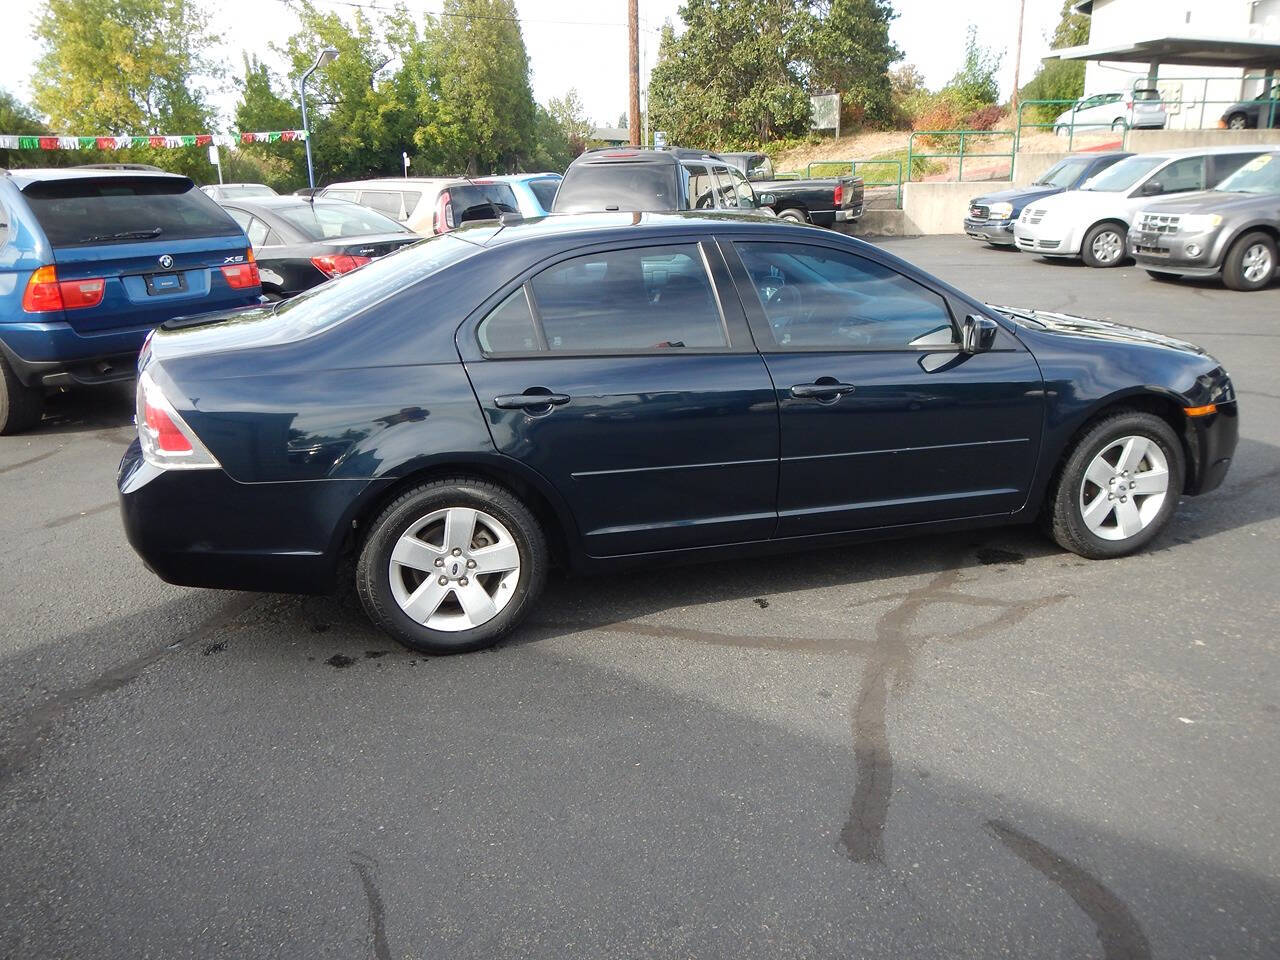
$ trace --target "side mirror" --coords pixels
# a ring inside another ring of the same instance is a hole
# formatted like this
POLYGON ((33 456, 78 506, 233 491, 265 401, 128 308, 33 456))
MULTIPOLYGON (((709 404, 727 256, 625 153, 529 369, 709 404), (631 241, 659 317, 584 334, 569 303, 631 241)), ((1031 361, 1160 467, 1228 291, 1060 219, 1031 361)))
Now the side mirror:
POLYGON ((1157 195, 1163 192, 1163 188, 1162 183, 1154 178, 1145 182, 1140 188, 1139 193, 1142 196, 1152 196, 1157 195))
POLYGON ((765 206, 771 206, 777 202, 777 196, 771 193, 764 193, 757 195, 758 205, 765 206))
POLYGON ((987 317, 979 315, 970 315, 965 318, 962 333, 962 351, 969 354, 975 354, 991 350, 995 342, 998 326, 995 321, 987 317))

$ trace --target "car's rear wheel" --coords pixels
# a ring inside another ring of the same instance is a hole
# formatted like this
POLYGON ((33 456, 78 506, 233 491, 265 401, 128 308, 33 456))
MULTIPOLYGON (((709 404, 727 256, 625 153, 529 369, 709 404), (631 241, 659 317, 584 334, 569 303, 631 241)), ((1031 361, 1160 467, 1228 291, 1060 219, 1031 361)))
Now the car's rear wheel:
POLYGON ((807 219, 802 211, 795 209, 786 209, 777 214, 778 218, 792 222, 799 223, 808 223, 807 219))
POLYGON ((1123 225, 1117 222, 1104 222, 1095 225, 1085 234, 1081 250, 1082 260, 1090 267, 1108 268, 1118 266, 1125 257, 1125 239, 1126 231, 1123 225))
POLYGON ((44 395, 42 390, 22 383, 6 359, 0 355, 0 435, 8 435, 20 432, 33 427, 39 423, 43 415, 44 405, 44 395))
POLYGON ((1277 264, 1277 244, 1268 234, 1260 232, 1252 232, 1242 237, 1233 244, 1223 261, 1223 282, 1231 289, 1243 291, 1259 290, 1269 285, 1276 272, 1277 264))
POLYGON ((531 510, 503 487, 475 478, 456 478, 427 483, 406 493, 387 506, 372 524, 357 563, 356 586, 364 608, 374 623, 405 645, 425 653, 442 654, 472 651, 492 645, 526 616, 545 583, 548 558, 545 536, 531 510))
POLYGON ((1094 424, 1074 446, 1061 470, 1046 513, 1050 534, 1061 547, 1087 558, 1100 559, 1123 556, 1142 548, 1160 533, 1172 517, 1183 486, 1185 467, 1182 446, 1169 425, 1157 416, 1141 411, 1125 411, 1105 418, 1094 424))
POLYGON ((1227 121, 1227 125, 1228 129, 1240 130, 1248 128, 1248 117, 1243 113, 1236 112, 1230 115, 1227 121))

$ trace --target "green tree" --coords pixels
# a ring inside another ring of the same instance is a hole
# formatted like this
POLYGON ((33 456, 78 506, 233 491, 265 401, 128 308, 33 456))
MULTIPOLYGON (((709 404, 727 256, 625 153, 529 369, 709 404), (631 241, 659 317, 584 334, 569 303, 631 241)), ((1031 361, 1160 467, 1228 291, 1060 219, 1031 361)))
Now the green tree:
MULTIPOLYGON (((217 37, 209 33, 207 17, 192 0, 45 0, 33 34, 42 47, 32 80, 34 108, 48 117, 52 130, 71 135, 126 134, 196 134, 210 131, 213 115, 197 78, 219 76, 222 68, 209 57, 217 37)), ((116 159, 141 160, 207 179, 213 174, 204 151, 194 149, 130 150, 112 156, 116 159)))
POLYGON ((944 92, 953 92, 959 104, 970 109, 997 103, 999 99, 998 73, 1004 55, 978 43, 976 26, 971 24, 967 31, 965 58, 963 66, 944 87, 944 92))
MULTIPOLYGON (((1037 72, 1019 93, 1020 100, 1051 100, 1074 101, 1083 95, 1085 68, 1084 61, 1049 60, 1043 62, 1037 72)), ((1052 48, 1056 49, 1086 44, 1089 40, 1090 17, 1073 12, 1074 0, 1064 0, 1059 21, 1050 39, 1052 48)), ((1037 105, 1023 109, 1023 122, 1049 123, 1066 108, 1066 103, 1037 105)))
POLYGON ((547 103, 546 111, 555 122, 562 136, 568 145, 571 152, 570 160, 584 150, 591 138, 594 127, 576 89, 570 88, 562 98, 553 98, 547 103))
POLYGON ((842 116, 846 122, 883 125, 893 120, 893 103, 891 85, 886 79, 890 66, 902 57, 902 53, 889 38, 889 27, 896 14, 887 0, 830 0, 817 6, 811 42, 809 90, 832 89, 842 93, 842 116))
POLYGON ((529 81, 528 58, 513 0, 445 0, 444 9, 428 32, 425 50, 432 71, 420 88, 419 111, 425 122, 415 133, 416 144, 437 154, 447 169, 468 174, 516 169, 534 153, 536 111, 529 81))
MULTIPOLYGON (((240 96, 234 111, 235 129, 239 131, 269 131, 301 128, 300 108, 295 97, 287 98, 276 92, 278 84, 266 64, 247 54, 243 58, 244 76, 237 80, 240 96)), ((229 181, 265 182, 281 192, 287 192, 306 185, 305 153, 303 143, 281 143, 242 145, 235 149, 220 151, 224 174, 229 181)))

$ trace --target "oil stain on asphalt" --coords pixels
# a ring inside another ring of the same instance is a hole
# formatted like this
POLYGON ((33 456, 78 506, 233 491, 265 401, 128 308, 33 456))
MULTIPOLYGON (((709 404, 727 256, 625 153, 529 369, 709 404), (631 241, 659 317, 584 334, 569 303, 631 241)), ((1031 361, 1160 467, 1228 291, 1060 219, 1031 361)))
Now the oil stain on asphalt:
POLYGON ((376 960, 391 960, 391 953, 385 932, 385 908, 375 880, 378 862, 368 855, 359 851, 352 851, 349 861, 359 877, 368 906, 368 937, 369 955, 376 960))

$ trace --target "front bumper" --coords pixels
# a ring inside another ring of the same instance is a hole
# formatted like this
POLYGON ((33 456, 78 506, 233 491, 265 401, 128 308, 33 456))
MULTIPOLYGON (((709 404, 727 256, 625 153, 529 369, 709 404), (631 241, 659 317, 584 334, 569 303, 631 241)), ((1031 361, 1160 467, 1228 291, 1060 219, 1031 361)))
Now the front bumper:
POLYGON ((1014 232, 1015 243, 1019 249, 1048 257, 1056 256, 1075 257, 1079 255, 1079 239, 1070 231, 1049 223, 1030 224, 1020 219, 1015 223, 1014 232))
POLYGON ((1015 245, 1014 230, 1016 220, 976 220, 967 216, 963 221, 965 234, 976 240, 1001 245, 1015 245))
POLYGON ((1230 466, 1238 441, 1239 432, 1238 405, 1236 401, 1218 404, 1217 412, 1203 417, 1187 418, 1186 438, 1191 455, 1185 493, 1189 495, 1203 494, 1215 489, 1221 485, 1230 466))
POLYGON ((1164 234, 1132 230, 1127 235, 1127 251, 1140 267, 1148 270, 1185 276, 1202 277, 1217 276, 1221 271, 1221 252, 1214 234, 1164 234))
POLYGON ((354 506, 376 480, 328 480, 269 483, 238 483, 220 469, 162 470, 145 462, 136 438, 127 450, 117 472, 117 487, 126 537, 150 570, 169 583, 197 587, 321 594, 333 591, 339 558, 354 506))

